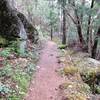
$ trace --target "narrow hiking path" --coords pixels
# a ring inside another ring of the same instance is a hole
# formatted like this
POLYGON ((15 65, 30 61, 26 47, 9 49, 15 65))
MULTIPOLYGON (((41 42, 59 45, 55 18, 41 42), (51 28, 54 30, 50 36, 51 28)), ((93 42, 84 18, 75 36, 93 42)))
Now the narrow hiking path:
POLYGON ((60 67, 60 66, 57 62, 57 58, 58 54, 56 53, 58 53, 57 49, 57 45, 54 42, 48 41, 47 42, 45 45, 45 46, 41 52, 42 52, 40 58, 39 63, 38 61, 38 66, 40 66, 40 67, 36 74, 36 78, 34 79, 33 80, 30 86, 30 88, 26 97, 25 100, 57 100, 56 97, 57 99, 58 89, 59 85, 63 83, 64 79, 63 81, 63 77, 62 79, 61 76, 57 74, 58 73, 54 71, 60 67))

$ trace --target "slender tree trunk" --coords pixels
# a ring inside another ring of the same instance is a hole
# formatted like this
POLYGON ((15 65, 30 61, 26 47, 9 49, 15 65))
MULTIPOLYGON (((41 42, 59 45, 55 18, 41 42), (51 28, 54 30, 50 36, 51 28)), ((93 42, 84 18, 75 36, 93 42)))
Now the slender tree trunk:
POLYGON ((99 27, 96 38, 95 37, 94 44, 92 50, 92 58, 96 58, 97 47, 98 43, 98 39, 100 35, 100 27, 99 27))
MULTIPOLYGON (((85 42, 83 36, 82 32, 81 21, 77 11, 77 9, 75 9, 74 12, 75 12, 76 20, 76 25, 79 38, 79 40, 82 45, 83 46, 85 42)), ((74 0, 73 2, 73 6, 76 7, 75 2, 74 0)))
POLYGON ((79 39, 80 42, 83 46, 84 42, 83 35, 82 34, 82 30, 80 25, 78 25, 77 28, 79 39))
POLYGON ((63 13, 63 33, 62 40, 62 44, 66 44, 66 11, 64 6, 63 13))
MULTIPOLYGON (((83 21, 83 12, 82 10, 80 21, 81 19, 81 25, 83 21)), ((82 0, 82 8, 83 8, 85 4, 85 0, 82 0)))
POLYGON ((77 24, 76 25, 79 38, 80 43, 83 45, 84 45, 84 39, 82 33, 81 22, 79 17, 77 13, 77 11, 75 11, 76 16, 77 20, 77 24))
POLYGON ((89 30, 90 34, 89 32, 89 40, 87 46, 88 44, 88 51, 89 55, 91 55, 92 49, 92 28, 90 26, 89 30))
POLYGON ((58 31, 58 35, 60 38, 62 31, 62 12, 61 7, 57 9, 59 10, 58 14, 59 18, 58 31))
MULTIPOLYGON (((91 35, 90 30, 91 19, 91 15, 89 15, 88 22, 87 35, 87 44, 89 41, 89 35, 91 35)), ((94 6, 94 4, 95 0, 92 0, 91 5, 91 10, 94 6)))
POLYGON ((51 41, 53 37, 53 29, 51 25, 51 41))

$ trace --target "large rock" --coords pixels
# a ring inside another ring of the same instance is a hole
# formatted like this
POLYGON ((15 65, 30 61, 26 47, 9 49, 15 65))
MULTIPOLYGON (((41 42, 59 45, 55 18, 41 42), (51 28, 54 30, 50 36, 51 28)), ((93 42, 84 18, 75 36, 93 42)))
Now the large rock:
POLYGON ((22 22, 27 33, 28 38, 31 40, 33 41, 31 42, 37 43, 38 39, 39 39, 38 35, 38 31, 37 31, 35 27, 34 29, 34 27, 26 18, 23 14, 17 11, 17 15, 20 19, 22 22))
POLYGON ((16 14, 17 13, 14 13, 12 8, 10 6, 8 0, 1 0, 0 3, 0 35, 1 35, 6 38, 10 40, 11 39, 13 39, 13 37, 20 37, 21 27, 22 29, 22 23, 16 14))
POLYGON ((4 38, 7 38, 5 39, 12 41, 10 40, 15 40, 17 38, 21 38, 23 40, 31 39, 34 43, 35 42, 39 39, 34 37, 36 36, 36 37, 38 36, 38 32, 37 31, 27 20, 25 16, 11 7, 9 3, 9 0, 1 0, 0 3, 0 36, 4 38))

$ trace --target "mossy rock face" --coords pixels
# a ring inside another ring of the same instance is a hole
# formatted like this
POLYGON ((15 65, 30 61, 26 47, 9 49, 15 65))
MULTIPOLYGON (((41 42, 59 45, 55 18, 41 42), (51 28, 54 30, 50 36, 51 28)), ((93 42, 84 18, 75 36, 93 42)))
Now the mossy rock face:
MULTIPOLYGON (((9 0, 1 0, 0 3, 0 9, 1 7, 0 12, 0 36, 1 36, 10 41, 15 41, 17 37, 18 38, 19 38, 23 40, 24 38, 24 40, 28 39, 32 41, 33 43, 37 43, 39 38, 38 37, 38 33, 34 26, 28 21, 24 15, 16 10, 17 9, 12 8, 9 2, 9 0)), ((1 40, 1 44, 6 44, 5 40, 3 40, 5 39, 1 40)))
POLYGON ((11 38, 4 37, 1 35, 0 36, 0 47, 7 47, 12 44, 15 43, 15 40, 18 44, 19 42, 18 43, 19 39, 20 38, 10 37, 11 38))
POLYGON ((0 47, 8 45, 8 43, 9 41, 5 38, 1 36, 0 37, 0 47))

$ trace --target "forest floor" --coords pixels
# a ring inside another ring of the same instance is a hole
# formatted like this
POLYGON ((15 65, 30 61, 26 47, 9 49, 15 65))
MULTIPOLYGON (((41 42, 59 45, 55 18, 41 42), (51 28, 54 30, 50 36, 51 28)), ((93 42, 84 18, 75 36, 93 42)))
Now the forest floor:
POLYGON ((58 45, 62 42, 56 38, 56 39, 52 41, 46 40, 41 41, 39 45, 34 47, 31 43, 28 48, 29 52, 23 56, 16 52, 14 51, 17 49, 15 45, 14 46, 12 45, 6 48, 0 48, 0 100, 23 100, 24 97, 24 100, 100 100, 100 61, 98 61, 89 57, 89 54, 78 49, 79 47, 78 45, 74 47, 69 47, 65 45, 58 45))
MULTIPOLYGON (((46 42, 42 50, 40 50, 40 58, 37 64, 37 69, 38 69, 35 75, 35 80, 33 76, 33 78, 30 84, 30 86, 27 94, 24 100, 100 100, 100 95, 94 95, 91 93, 95 90, 99 92, 99 88, 93 88, 93 91, 91 91, 91 83, 94 83, 94 81, 90 79, 94 78, 94 74, 93 75, 93 77, 89 77, 91 76, 91 73, 95 73, 95 76, 97 72, 98 74, 98 67, 100 64, 96 64, 99 63, 97 61, 90 58, 89 57, 87 53, 85 53, 78 51, 79 52, 72 50, 74 49, 67 48, 69 49, 61 49, 63 50, 58 49, 58 45, 54 42, 50 41, 46 41, 46 42), (83 79, 85 78, 85 82, 87 80, 89 79, 90 84, 85 83, 83 79), (88 76, 88 79, 87 78, 88 76)), ((95 84, 94 84, 94 85, 98 86, 95 84)))
POLYGON ((57 100, 58 90, 59 85, 63 83, 64 81, 64 79, 55 71, 61 67, 61 66, 58 62, 58 57, 57 59, 58 54, 56 53, 58 53, 57 49, 57 45, 53 42, 49 41, 46 42, 48 43, 46 43, 44 48, 41 51, 40 60, 39 60, 37 68, 38 68, 38 72, 37 70, 35 81, 33 77, 33 79, 31 83, 30 88, 26 97, 25 100, 57 100))

